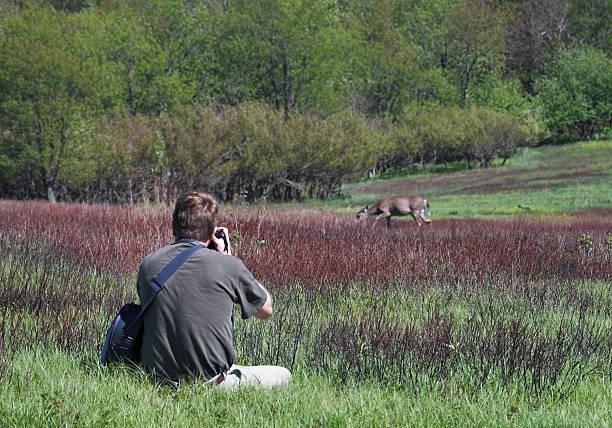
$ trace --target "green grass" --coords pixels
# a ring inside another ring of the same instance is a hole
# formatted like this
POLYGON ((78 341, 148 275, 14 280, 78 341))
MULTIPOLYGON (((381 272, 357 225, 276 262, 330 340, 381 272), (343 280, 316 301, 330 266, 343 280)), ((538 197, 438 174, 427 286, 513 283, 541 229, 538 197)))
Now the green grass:
POLYGON ((443 218, 496 218, 553 213, 564 213, 598 207, 612 207, 612 180, 607 182, 588 184, 579 184, 563 186, 554 190, 546 190, 526 192, 518 190, 514 191, 489 194, 459 195, 447 195, 438 197, 430 204, 435 204, 435 212, 432 208, 432 216, 443 218), (521 209, 518 205, 529 206, 529 210, 521 209))
MULTIPOLYGON (((301 355, 293 368, 294 378, 288 387, 273 392, 250 389, 228 392, 199 383, 183 385, 177 390, 155 384, 146 375, 124 368, 104 368, 98 365, 96 351, 60 352, 51 347, 19 348, 12 359, 12 375, 0 382, 0 426, 180 426, 315 426, 319 427, 472 426, 605 427, 612 421, 612 384, 609 373, 590 372, 586 365, 574 390, 560 398, 553 388, 538 395, 524 389, 524 383, 504 384, 493 374, 482 387, 474 380, 464 350, 457 344, 461 362, 442 380, 423 375, 419 390, 378 384, 371 379, 340 378, 310 370, 301 355)), ((433 168, 415 175, 355 183, 346 186, 347 196, 330 201, 283 205, 292 209, 314 208, 354 214, 359 206, 389 193, 423 194, 431 200, 432 218, 506 218, 525 216, 559 220, 572 211, 595 207, 612 208, 612 140, 526 149, 504 165, 485 170, 462 170, 460 165, 451 166, 452 172, 439 173, 433 168), (528 205, 530 210, 519 209, 517 204, 528 205)), ((598 309, 586 315, 586 320, 609 330, 610 282, 585 279, 572 284, 556 284, 560 300, 541 307, 518 290, 498 289, 471 291, 458 285, 437 284, 426 290, 400 285, 385 290, 367 289, 356 284, 333 299, 323 293, 308 301, 302 293, 280 290, 274 293, 277 308, 299 309, 294 312, 314 317, 314 335, 332 319, 360 319, 374 313, 389 322, 422 324, 430 311, 438 310, 459 325, 465 323, 478 307, 491 301, 501 316, 517 317, 550 336, 561 322, 575 322, 571 297, 577 294, 598 309)), ((19 284, 36 282, 43 272, 52 272, 56 281, 63 281, 71 268, 69 260, 57 259, 55 267, 33 263, 16 267, 13 289, 23 291, 19 284)), ((275 345, 277 317, 262 325, 236 318, 236 332, 263 331, 263 342, 275 345)), ((37 331, 56 322, 54 312, 31 313, 22 318, 27 331, 37 331)), ((6 277, 17 262, 9 254, 0 258, 0 272, 6 277)), ((93 271, 89 283, 99 288, 116 280, 93 271)), ((101 331, 107 321, 99 316, 90 319, 101 331)), ((606 353, 598 354, 598 367, 606 366, 606 353)), ((247 354, 237 340, 238 356, 247 354)), ((286 314, 287 327, 294 320, 286 314)), ((0 352, 9 348, 0 342, 0 352)), ((10 318, 11 309, 3 314, 10 318)))
MULTIPOLYGON (((540 331, 553 334, 562 320, 567 321, 576 317, 569 314, 570 302, 576 293, 599 308, 606 308, 612 306, 612 283, 605 281, 584 280, 574 283, 557 283, 555 288, 560 293, 559 302, 544 309, 519 291, 507 289, 502 292, 493 289, 472 291, 456 286, 446 288, 433 285, 425 291, 401 286, 387 288, 383 294, 376 290, 368 290, 358 284, 343 291, 340 298, 331 299, 320 295, 307 304, 316 308, 316 323, 322 325, 332 319, 363 318, 372 317, 372 308, 376 308, 376 314, 400 325, 421 325, 429 313, 438 311, 445 314, 457 324, 465 323, 471 314, 477 313, 477 308, 492 302, 503 308, 505 313, 520 317, 538 326, 540 331)), ((599 312, 585 315, 587 320, 596 322, 603 328, 612 328, 612 320, 599 312)), ((284 306, 297 296, 298 292, 279 290, 276 295, 279 305, 284 306)))
POLYGON ((581 384, 571 398, 559 400, 552 396, 544 396, 535 400, 510 387, 500 391, 493 384, 470 396, 458 391, 443 395, 432 392, 416 393, 412 391, 398 390, 366 382, 358 383, 316 375, 296 374, 287 388, 271 391, 249 389, 232 392, 227 392, 199 383, 181 386, 178 390, 156 385, 144 376, 129 370, 105 370, 96 364, 95 355, 89 354, 78 357, 57 352, 21 352, 16 359, 12 381, 0 384, 0 420, 3 426, 153 426, 157 427, 256 426, 300 427, 305 426, 339 427, 350 426, 386 427, 395 426, 496 426, 605 427, 611 419, 612 385, 595 377, 581 384))
POLYGON ((359 207, 388 195, 419 194, 429 199, 433 219, 448 218, 509 218, 517 216, 540 216, 553 213, 568 213, 591 208, 612 208, 612 141, 595 141, 557 146, 549 146, 534 148, 525 148, 503 166, 499 165, 486 169, 462 170, 453 167, 449 173, 431 173, 431 169, 415 174, 384 179, 376 179, 347 184, 344 188, 344 196, 330 201, 311 201, 307 204, 313 207, 354 214, 359 207), (518 205, 529 206, 529 210, 521 209, 518 205))
MULTIPOLYGON (((560 398, 551 390, 538 396, 522 389, 520 385, 502 385, 495 377, 479 389, 468 387, 473 376, 465 364, 449 375, 449 381, 441 385, 424 375, 420 391, 377 384, 372 380, 355 381, 349 378, 335 378, 309 371, 301 361, 294 370, 294 377, 288 388, 272 391, 248 389, 229 393, 200 383, 182 385, 178 390, 156 384, 144 374, 124 367, 105 368, 98 365, 96 351, 65 353, 48 348, 20 349, 15 355, 12 376, 0 383, 0 425, 21 427, 40 426, 233 426, 371 426, 375 427, 406 426, 442 427, 447 426, 605 426, 612 415, 612 382, 601 373, 586 374, 570 395, 560 398)), ((460 324, 481 299, 487 300, 486 292, 472 293, 459 289, 414 290, 402 288, 389 289, 385 295, 356 286, 334 301, 320 298, 310 303, 322 322, 330 315, 342 318, 367 316, 373 307, 386 318, 420 322, 431 308, 441 308, 460 324)), ((530 302, 508 293, 496 296, 495 303, 527 318, 547 331, 554 331, 559 320, 568 315, 555 306, 545 310, 531 307, 530 302)), ((610 283, 603 281, 585 281, 578 284, 577 290, 605 307, 610 305, 610 283)), ((282 307, 288 305, 290 293, 277 293, 276 304, 282 307)), ((54 320, 46 318, 30 325, 35 329, 54 320)), ((236 320, 238 330, 244 325, 253 322, 236 320)), ((609 326, 610 319, 601 319, 601 324, 609 326)), ((273 324, 267 323, 265 327, 274 332, 273 324)), ((568 285, 568 294, 574 289, 568 285)))

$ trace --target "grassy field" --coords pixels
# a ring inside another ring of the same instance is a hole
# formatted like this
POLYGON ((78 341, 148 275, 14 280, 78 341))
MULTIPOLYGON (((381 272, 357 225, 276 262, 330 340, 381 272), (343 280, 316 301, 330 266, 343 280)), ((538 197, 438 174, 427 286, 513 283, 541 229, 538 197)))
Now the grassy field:
POLYGON ((377 179, 347 185, 344 189, 346 196, 329 203, 319 203, 320 207, 328 207, 340 212, 356 212, 358 208, 383 196, 416 194, 426 196, 430 201, 433 218, 509 218, 519 215, 541 216, 546 217, 552 213, 554 219, 569 212, 598 207, 612 208, 612 141, 597 141, 574 144, 523 149, 517 156, 507 161, 506 165, 480 170, 464 170, 456 172, 440 173, 425 172, 415 175, 382 180, 377 179), (530 210, 519 209, 518 204, 529 206, 530 210))
POLYGON ((174 389, 157 384, 143 374, 124 367, 103 368, 96 362, 105 330, 120 305, 135 298, 135 273, 143 255, 171 241, 170 210, 0 201, 0 426, 299 426, 332 427, 357 426, 568 426, 606 427, 612 418, 612 272, 611 142, 598 142, 527 150, 503 167, 364 182, 347 186, 347 199, 297 206, 225 206, 221 221, 232 231, 235 252, 275 296, 275 317, 266 323, 234 317, 239 364, 278 364, 290 368, 294 376, 288 387, 277 391, 243 390, 229 393, 197 382, 174 389), (421 229, 406 221, 395 223, 391 231, 359 225, 349 214, 357 205, 382 194, 425 193, 432 201, 434 225, 421 229), (519 203, 532 206, 531 211, 511 211, 519 203))
POLYGON ((10 385, 6 383, 0 384, 0 418, 5 426, 152 426, 159 427, 192 426, 313 426, 327 427, 356 426, 379 427, 402 426, 471 426, 606 427, 612 417, 610 409, 611 392, 609 382, 593 380, 581 384, 570 399, 559 400, 554 397, 530 397, 510 388, 497 391, 491 387, 469 397, 461 391, 442 393, 429 391, 416 395, 409 391, 385 387, 372 382, 340 382, 330 377, 296 372, 289 388, 275 391, 244 390, 230 393, 198 384, 190 385, 174 390, 153 385, 145 376, 119 370, 109 371, 94 364, 95 355, 85 354, 78 356, 50 351, 22 353, 16 360, 16 373, 10 385))

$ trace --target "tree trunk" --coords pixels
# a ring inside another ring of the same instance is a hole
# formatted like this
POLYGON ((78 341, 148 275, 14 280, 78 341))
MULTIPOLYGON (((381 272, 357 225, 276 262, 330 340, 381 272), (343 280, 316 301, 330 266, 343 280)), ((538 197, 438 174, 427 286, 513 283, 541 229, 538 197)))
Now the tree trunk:
POLYGON ((57 202, 54 190, 52 186, 48 186, 47 189, 47 197, 49 202, 51 203, 55 203, 57 202))

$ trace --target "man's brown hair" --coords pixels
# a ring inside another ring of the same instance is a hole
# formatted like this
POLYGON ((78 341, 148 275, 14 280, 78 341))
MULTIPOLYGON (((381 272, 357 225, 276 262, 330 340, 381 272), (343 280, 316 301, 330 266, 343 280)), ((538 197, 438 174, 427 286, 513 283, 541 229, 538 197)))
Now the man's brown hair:
POLYGON ((213 232, 216 225, 216 219, 218 212, 218 205, 215 199, 209 194, 198 192, 189 192, 180 196, 176 202, 172 220, 173 232, 176 239, 183 238, 195 239, 204 242, 209 240, 213 232))

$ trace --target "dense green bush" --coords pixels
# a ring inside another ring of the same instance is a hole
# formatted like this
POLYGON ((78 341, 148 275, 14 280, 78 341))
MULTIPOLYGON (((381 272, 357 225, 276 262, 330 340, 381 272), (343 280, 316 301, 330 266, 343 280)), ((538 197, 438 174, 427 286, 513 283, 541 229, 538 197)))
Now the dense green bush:
POLYGON ((369 120, 364 116, 348 110, 322 118, 305 114, 293 114, 286 120, 282 111, 259 103, 244 103, 220 111, 197 105, 185 106, 163 116, 141 114, 115 113, 87 133, 87 148, 82 156, 89 156, 90 164, 85 173, 58 177, 57 191, 63 200, 101 200, 126 203, 146 201, 169 203, 181 192, 187 189, 199 189, 214 193, 224 200, 293 200, 308 197, 328 197, 338 195, 345 181, 363 176, 373 166, 376 173, 411 168, 415 163, 467 161, 469 166, 488 166, 495 158, 507 159, 517 148, 533 140, 533 132, 525 123, 509 114, 482 107, 421 107, 408 110, 394 123, 369 120))
POLYGON ((612 59, 602 51, 586 47, 560 50, 553 62, 549 64, 547 71, 537 82, 539 99, 544 108, 545 121, 554 133, 559 137, 589 139, 593 137, 602 129, 612 127, 612 66, 612 59))
POLYGON ((465 124, 469 136, 465 148, 464 157, 470 166, 473 161, 480 166, 489 166, 494 159, 500 159, 504 162, 515 153, 518 148, 532 143, 535 138, 535 130, 530 129, 529 125, 509 114, 480 107, 473 107, 465 112, 468 119, 465 124))
POLYGON ((404 168, 416 162, 430 162, 445 163, 462 160, 468 161, 468 167, 476 164, 484 167, 489 166, 494 159, 500 158, 504 161, 514 153, 518 147, 526 145, 535 140, 538 130, 533 128, 530 124, 510 114, 488 108, 474 106, 467 108, 433 106, 407 109, 396 125, 392 129, 391 146, 387 153, 387 168, 404 168))
POLYGON ((182 108, 162 117, 139 115, 118 115, 104 123, 94 139, 99 146, 104 148, 100 164, 104 165, 97 170, 91 194, 75 193, 77 189, 68 189, 68 196, 90 199, 96 198, 124 202, 146 201, 171 202, 181 190, 196 188, 212 192, 225 200, 253 200, 262 198, 280 200, 308 197, 326 197, 338 194, 342 183, 348 179, 359 175, 374 163, 379 153, 379 133, 368 127, 365 118, 352 112, 339 113, 323 119, 306 115, 293 115, 286 121, 282 112, 262 104, 245 103, 216 113, 212 108, 194 106, 182 108))

